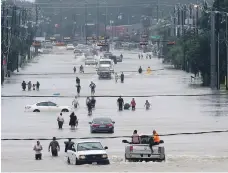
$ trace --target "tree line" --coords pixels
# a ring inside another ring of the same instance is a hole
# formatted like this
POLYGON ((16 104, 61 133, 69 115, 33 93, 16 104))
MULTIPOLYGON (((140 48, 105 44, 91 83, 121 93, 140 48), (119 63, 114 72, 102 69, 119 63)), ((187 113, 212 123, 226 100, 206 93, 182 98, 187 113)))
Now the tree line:
MULTIPOLYGON (((210 11, 216 11, 216 5, 218 0, 216 0, 210 9, 205 2, 203 5, 203 9, 201 17, 199 19, 197 26, 197 30, 193 29, 184 29, 183 34, 176 36, 171 36, 170 31, 171 30, 170 26, 164 27, 158 26, 157 30, 159 34, 163 37, 163 40, 172 40, 176 43, 171 45, 164 43, 163 46, 164 62, 168 62, 174 65, 175 69, 180 69, 195 74, 195 76, 200 73, 202 78, 203 86, 210 86, 210 56, 211 46, 210 48, 211 40, 211 32, 216 32, 211 30, 211 26, 210 11)), ((227 49, 226 47, 228 43, 228 36, 226 35, 227 23, 226 19, 227 15, 221 14, 219 21, 220 23, 220 38, 219 45, 220 65, 219 63, 220 69, 220 82, 223 83, 225 82, 226 71, 227 69, 226 65, 227 61, 227 49)), ((222 8, 222 14, 228 12, 228 0, 219 0, 222 8)))
POLYGON ((11 71, 11 72, 19 68, 25 60, 26 57, 31 58, 30 49, 31 45, 32 45, 36 30, 36 26, 33 21, 32 13, 31 9, 27 9, 22 7, 20 7, 14 4, 13 1, 4 1, 1 6, 1 10, 2 14, 1 19, 1 37, 2 35, 1 50, 2 50, 1 55, 2 56, 1 61, 2 69, 1 67, 2 72, 1 81, 3 84, 5 75, 8 75, 7 72, 11 71), (4 64, 4 60, 6 63, 8 64, 4 64))

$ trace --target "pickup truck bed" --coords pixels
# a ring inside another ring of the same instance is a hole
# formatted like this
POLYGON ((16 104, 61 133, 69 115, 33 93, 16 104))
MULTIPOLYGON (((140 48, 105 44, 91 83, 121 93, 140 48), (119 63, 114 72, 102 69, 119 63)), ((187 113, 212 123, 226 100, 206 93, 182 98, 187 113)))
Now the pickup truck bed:
MULTIPOLYGON (((151 150, 149 146, 149 144, 132 144, 128 143, 125 147, 125 160, 132 161, 159 161, 157 162, 165 161, 165 149, 163 145, 162 147, 162 144, 155 145, 152 147, 153 151, 153 153, 151 150)), ((126 139, 125 142, 123 143, 126 143, 126 139)), ((145 135, 144 138, 145 140, 145 135)), ((149 136, 148 137, 149 139, 149 136)))

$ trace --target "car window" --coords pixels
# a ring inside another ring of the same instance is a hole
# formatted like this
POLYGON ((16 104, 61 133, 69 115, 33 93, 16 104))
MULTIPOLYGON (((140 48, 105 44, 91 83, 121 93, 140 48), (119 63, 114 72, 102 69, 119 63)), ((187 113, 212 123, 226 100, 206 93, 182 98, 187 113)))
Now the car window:
POLYGON ((48 103, 46 102, 41 102, 36 104, 38 106, 48 106, 48 103))
POLYGON ((58 105, 52 102, 48 102, 48 106, 56 106, 58 105))
POLYGON ((110 119, 95 119, 94 118, 93 123, 98 124, 103 124, 112 123, 112 120, 110 119))

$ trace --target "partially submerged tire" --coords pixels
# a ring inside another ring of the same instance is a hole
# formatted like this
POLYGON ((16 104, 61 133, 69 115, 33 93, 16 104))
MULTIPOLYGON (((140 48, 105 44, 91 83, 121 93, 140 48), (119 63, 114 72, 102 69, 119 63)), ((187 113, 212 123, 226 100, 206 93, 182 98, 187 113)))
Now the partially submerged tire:
POLYGON ((32 112, 40 112, 40 110, 36 109, 32 112))

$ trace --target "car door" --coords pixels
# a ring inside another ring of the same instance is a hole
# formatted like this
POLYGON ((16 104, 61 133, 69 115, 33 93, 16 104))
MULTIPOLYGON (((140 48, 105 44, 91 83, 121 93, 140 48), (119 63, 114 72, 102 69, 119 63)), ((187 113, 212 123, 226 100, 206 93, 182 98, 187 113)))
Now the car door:
POLYGON ((46 112, 44 111, 49 111, 48 107, 48 103, 46 102, 41 102, 36 104, 38 110, 39 109, 42 113, 42 111, 46 112))
POLYGON ((48 105, 49 111, 58 111, 59 110, 59 106, 56 104, 52 102, 48 102, 48 105))

